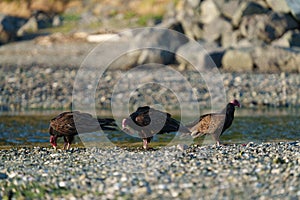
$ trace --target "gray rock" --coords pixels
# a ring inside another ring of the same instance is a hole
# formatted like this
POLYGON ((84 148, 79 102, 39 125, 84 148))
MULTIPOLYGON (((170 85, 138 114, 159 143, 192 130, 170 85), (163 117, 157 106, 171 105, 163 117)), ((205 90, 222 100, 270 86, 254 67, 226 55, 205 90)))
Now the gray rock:
POLYGON ((283 36, 276 40, 272 42, 272 45, 276 46, 287 47, 287 48, 292 47, 300 47, 300 34, 299 30, 289 30, 291 31, 287 31, 283 36))
POLYGON ((38 31, 38 24, 35 17, 31 17, 18 31, 17 34, 18 36, 22 36, 27 33, 33 33, 38 31))
POLYGON ((244 72, 249 72, 253 70, 254 66, 253 60, 251 56, 251 53, 249 49, 232 49, 234 50, 229 50, 225 51, 225 53, 222 59, 222 65, 223 69, 227 71, 244 72))
POLYGON ((237 27, 244 16, 252 15, 257 14, 267 13, 268 11, 268 9, 257 3, 252 1, 248 2, 244 1, 239 7, 234 14, 232 18, 232 24, 236 27, 237 27))
POLYGON ((291 11, 291 12, 295 18, 299 21, 300 21, 300 0, 286 0, 287 4, 291 11))
POLYGON ((284 34, 287 30, 297 28, 298 26, 297 22, 294 20, 288 15, 275 13, 274 13, 269 14, 253 15, 243 17, 243 18, 240 25, 240 29, 243 36, 249 40, 255 40, 257 39, 262 40, 268 43, 278 38, 284 34))
POLYGON ((131 45, 131 49, 136 49, 139 53, 137 61, 137 64, 151 63, 155 63, 168 64, 175 62, 175 56, 174 54, 180 46, 184 44, 188 41, 185 36, 175 32, 165 29, 161 29, 158 31, 154 29, 149 28, 142 31, 136 35, 132 41, 131 45))
POLYGON ((62 17, 59 15, 55 15, 52 20, 52 26, 54 27, 61 26, 63 24, 62 17))
POLYGON ((220 48, 214 46, 210 46, 207 44, 197 44, 193 42, 191 42, 181 46, 177 51, 176 54, 176 59, 180 64, 180 65, 179 69, 183 70, 187 68, 194 68, 192 67, 196 66, 200 67, 196 69, 200 70, 200 71, 214 68, 215 67, 219 67, 220 65, 220 61, 223 55, 223 50, 220 48))
POLYGON ((292 72, 299 72, 300 70, 300 51, 294 49, 288 48, 283 48, 272 46, 267 46, 265 47, 256 47, 252 54, 255 66, 256 66, 258 71, 261 72, 277 72, 281 71, 292 72))
POLYGON ((218 0, 213 1, 215 2, 220 10, 221 14, 230 19, 232 19, 234 15, 234 14, 239 7, 242 1, 238 0, 232 1, 218 0))
POLYGON ((207 1, 203 1, 200 6, 200 12, 201 22, 205 24, 211 23, 213 20, 220 16, 220 12, 217 6, 213 0, 205 0, 207 1))
POLYGON ((266 0, 266 2, 271 9, 276 12, 287 13, 289 13, 291 11, 286 1, 287 0, 266 0))
POLYGON ((7 177, 9 176, 5 173, 0 173, 0 180, 3 179, 9 178, 7 177))
POLYGON ((47 28, 52 26, 53 24, 53 19, 56 15, 55 14, 51 12, 47 13, 42 11, 35 11, 33 14, 33 18, 34 16, 38 24, 38 28, 47 28))
POLYGON ((203 32, 203 39, 209 42, 213 42, 219 40, 221 41, 224 34, 225 36, 231 34, 232 36, 232 27, 230 23, 222 18, 215 18, 211 23, 204 25, 203 32))
POLYGON ((197 10, 197 8, 200 4, 201 1, 197 0, 187 0, 188 4, 193 8, 196 8, 197 10))
POLYGON ((237 47, 239 42, 243 37, 240 31, 241 30, 234 30, 232 33, 228 32, 223 33, 222 36, 221 44, 223 48, 233 47, 237 47))
POLYGON ((17 37, 17 33, 20 28, 21 27, 25 24, 27 20, 24 18, 15 17, 6 15, 0 14, 0 44, 3 44, 16 39, 17 37))
POLYGON ((200 15, 199 14, 198 7, 195 8, 195 4, 191 1, 185 0, 180 4, 183 5, 176 8, 177 12, 175 18, 180 24, 182 27, 184 34, 191 38, 198 39, 202 37, 202 31, 200 27, 201 19, 200 15))

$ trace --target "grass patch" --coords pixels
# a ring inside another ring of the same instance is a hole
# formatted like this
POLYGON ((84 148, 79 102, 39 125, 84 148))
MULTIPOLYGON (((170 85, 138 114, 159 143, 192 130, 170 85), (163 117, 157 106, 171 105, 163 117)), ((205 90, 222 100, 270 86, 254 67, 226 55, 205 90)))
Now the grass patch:
POLYGON ((161 15, 153 15, 149 14, 151 15, 146 15, 140 16, 137 23, 138 23, 138 25, 142 26, 146 26, 147 24, 150 20, 154 20, 155 22, 156 23, 162 20, 163 16, 161 15))
POLYGON ((63 14, 62 17, 65 22, 78 22, 80 19, 81 18, 79 14, 71 14, 67 13, 69 14, 63 14))

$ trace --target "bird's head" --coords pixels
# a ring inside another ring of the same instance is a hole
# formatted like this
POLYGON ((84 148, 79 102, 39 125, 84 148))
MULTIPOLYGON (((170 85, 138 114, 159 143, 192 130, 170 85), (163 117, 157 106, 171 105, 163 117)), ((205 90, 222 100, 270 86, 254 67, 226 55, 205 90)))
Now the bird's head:
POLYGON ((241 106, 239 102, 237 102, 239 101, 235 99, 230 102, 231 104, 240 108, 241 106))
POLYGON ((54 149, 58 148, 57 147, 57 137, 52 135, 50 137, 50 142, 54 149))

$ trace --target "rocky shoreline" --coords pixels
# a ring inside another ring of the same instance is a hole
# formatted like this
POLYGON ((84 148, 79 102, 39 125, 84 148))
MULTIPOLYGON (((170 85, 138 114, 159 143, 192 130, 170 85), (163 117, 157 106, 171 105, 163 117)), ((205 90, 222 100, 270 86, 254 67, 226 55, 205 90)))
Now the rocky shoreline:
MULTIPOLYGON (((144 104, 155 104, 155 102, 164 105, 167 109, 174 110, 178 110, 180 103, 183 105, 196 100, 202 108, 209 107, 211 100, 210 92, 207 87, 214 82, 212 77, 207 83, 198 71, 194 71, 186 70, 182 72, 178 71, 177 68, 172 68, 181 75, 173 75, 168 72, 169 76, 168 79, 155 74, 155 70, 151 71, 143 70, 134 73, 135 78, 130 77, 127 71, 117 70, 108 71, 100 78, 95 95, 96 107, 102 110, 107 110, 111 109, 111 100, 114 99, 115 105, 122 104, 125 94, 130 93, 131 95, 130 105, 134 107, 144 104), (161 85, 148 85, 138 88, 134 81, 139 78, 150 82, 158 81, 161 85), (192 86, 189 88, 184 85, 183 78, 192 86), (170 90, 163 87, 172 88, 176 88, 175 94, 170 90), (182 96, 183 101, 179 103, 177 96, 182 96), (125 81, 121 85, 119 81, 125 81)), ((71 66, 65 67, 42 67, 37 65, 30 68, 23 67, 0 68, 0 111, 15 111, 38 110, 69 109, 72 102, 72 95, 75 79, 78 71, 78 67, 71 66)), ((234 73, 229 73, 221 72, 219 76, 223 79, 221 89, 224 85, 226 99, 238 98, 244 107, 253 108, 284 107, 300 107, 300 78, 299 74, 288 73, 272 74, 234 73)), ((83 94, 79 93, 77 95, 85 95, 83 90, 83 94)), ((223 97, 220 101, 224 101, 223 97)))
POLYGON ((116 148, 74 148, 68 151, 55 151, 51 149, 42 147, 26 148, 15 148, 0 151, 0 198, 7 199, 13 198, 66 199, 120 199, 155 199, 159 198, 170 199, 289 199, 298 199, 300 195, 299 169, 300 157, 300 144, 298 140, 294 142, 258 143, 238 144, 217 147, 209 145, 210 146, 193 145, 183 152, 174 147, 159 148, 149 151, 145 151, 137 149, 116 148))

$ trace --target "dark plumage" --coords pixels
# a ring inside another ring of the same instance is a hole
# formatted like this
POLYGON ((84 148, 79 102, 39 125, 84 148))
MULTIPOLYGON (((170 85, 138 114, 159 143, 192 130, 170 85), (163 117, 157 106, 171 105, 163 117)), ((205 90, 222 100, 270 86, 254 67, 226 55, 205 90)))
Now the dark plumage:
POLYGON ((155 134, 160 134, 172 132, 177 132, 177 131, 185 133, 190 133, 188 129, 183 125, 179 122, 171 117, 169 113, 164 112, 151 108, 148 106, 143 106, 145 107, 140 107, 127 118, 123 119, 122 124, 122 129, 130 132, 129 127, 133 129, 139 133, 139 137, 143 139, 143 146, 146 150, 148 147, 148 145, 155 134))
POLYGON ((96 131, 99 129, 99 123, 102 130, 115 130, 116 125, 114 119, 108 118, 103 119, 97 118, 93 118, 91 114, 86 113, 82 113, 78 111, 71 111, 67 112, 63 112, 52 119, 50 121, 49 131, 50 135, 50 142, 55 149, 57 146, 57 137, 63 137, 65 142, 64 149, 69 149, 71 144, 74 140, 74 136, 80 133, 84 133, 96 131))
POLYGON ((191 132, 191 136, 195 138, 206 134, 211 134, 218 146, 220 143, 220 137, 226 129, 228 129, 231 125, 234 119, 235 106, 240 107, 240 103, 236 100, 234 100, 229 103, 228 103, 226 107, 222 112, 218 113, 213 113, 207 114, 200 116, 200 118, 191 124, 186 126, 189 127, 191 132))

